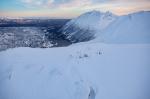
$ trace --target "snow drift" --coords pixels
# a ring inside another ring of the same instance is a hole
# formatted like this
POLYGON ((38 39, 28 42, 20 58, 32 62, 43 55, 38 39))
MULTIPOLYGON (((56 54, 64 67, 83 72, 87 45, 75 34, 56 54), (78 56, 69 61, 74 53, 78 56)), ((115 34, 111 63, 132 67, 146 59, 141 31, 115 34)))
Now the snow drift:
POLYGON ((88 41, 92 39, 93 39, 100 42, 111 43, 150 43, 150 20, 149 22, 150 16, 150 12, 146 11, 144 13, 144 11, 131 14, 122 16, 117 16, 109 12, 104 13, 97 11, 91 11, 93 12, 88 12, 74 19, 69 22, 62 28, 63 32, 66 36, 66 38, 73 42, 79 42, 88 41))
POLYGON ((93 43, 95 44, 80 44, 72 46, 61 48, 42 49, 22 48, 10 49, 6 51, 0 52, 0 99, 150 99, 150 94, 149 96, 150 88, 150 81, 149 77, 150 73, 150 67, 149 55, 150 45, 126 45, 120 45, 93 43))

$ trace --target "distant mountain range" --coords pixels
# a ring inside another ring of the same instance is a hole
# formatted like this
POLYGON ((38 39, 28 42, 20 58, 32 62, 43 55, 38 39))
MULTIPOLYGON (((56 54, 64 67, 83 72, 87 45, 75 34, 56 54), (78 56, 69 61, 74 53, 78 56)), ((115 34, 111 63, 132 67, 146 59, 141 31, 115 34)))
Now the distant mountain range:
POLYGON ((47 27, 48 27, 52 25, 63 25, 71 19, 40 19, 42 18, 38 19, 38 18, 33 19, 27 18, 29 19, 15 19, 1 18, 0 21, 0 27, 44 27, 42 26, 47 27))

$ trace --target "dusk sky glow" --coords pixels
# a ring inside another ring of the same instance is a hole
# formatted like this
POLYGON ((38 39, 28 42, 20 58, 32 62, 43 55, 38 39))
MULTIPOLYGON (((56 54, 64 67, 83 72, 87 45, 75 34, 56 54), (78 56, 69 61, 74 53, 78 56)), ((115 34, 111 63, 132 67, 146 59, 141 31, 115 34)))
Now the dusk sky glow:
POLYGON ((106 11, 110 11, 114 13, 119 15, 126 14, 139 11, 144 11, 142 10, 149 11, 150 9, 150 0, 0 0, 0 16, 3 17, 43 17, 62 18, 70 18, 75 17, 85 12, 93 10, 97 10, 105 12, 106 11))

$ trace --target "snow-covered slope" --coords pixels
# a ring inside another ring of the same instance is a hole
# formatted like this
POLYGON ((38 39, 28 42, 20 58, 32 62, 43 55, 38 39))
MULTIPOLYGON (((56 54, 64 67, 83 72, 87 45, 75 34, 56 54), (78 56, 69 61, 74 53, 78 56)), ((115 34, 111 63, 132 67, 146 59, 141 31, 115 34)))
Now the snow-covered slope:
MULTIPOLYGON (((150 17, 150 12, 146 12, 142 11, 144 12, 140 12, 124 16, 119 17, 116 21, 112 22, 114 23, 112 24, 104 31, 103 30, 104 34, 105 35, 101 35, 104 36, 102 37, 104 42, 111 43, 150 43, 150 19, 149 21, 150 17)), ((97 40, 101 40, 98 38, 102 38, 99 36, 97 36, 97 40)))
POLYGON ((150 99, 150 78, 149 80, 150 74, 150 60, 150 45, 141 45, 115 44, 117 45, 109 44, 102 44, 98 43, 88 44, 83 43, 67 47, 46 49, 40 49, 24 48, 10 49, 6 51, 0 52, 0 99, 150 99))
POLYGON ((72 20, 65 25, 62 30, 63 30, 63 34, 65 34, 67 39, 71 40, 72 42, 76 42, 87 41, 93 39, 100 42, 111 43, 150 43, 150 20, 149 22, 150 16, 150 12, 146 11, 138 12, 136 13, 123 16, 116 16, 109 12, 103 13, 102 13, 98 11, 93 11, 84 14, 72 20))
POLYGON ((94 39, 95 38, 95 34, 98 32, 99 33, 104 29, 109 26, 109 24, 113 22, 113 21, 118 17, 109 12, 104 13, 97 11, 91 11, 93 12, 88 12, 74 19, 73 19, 69 22, 62 28, 63 32, 63 34, 65 34, 70 41, 75 42, 87 41, 91 39, 94 39))

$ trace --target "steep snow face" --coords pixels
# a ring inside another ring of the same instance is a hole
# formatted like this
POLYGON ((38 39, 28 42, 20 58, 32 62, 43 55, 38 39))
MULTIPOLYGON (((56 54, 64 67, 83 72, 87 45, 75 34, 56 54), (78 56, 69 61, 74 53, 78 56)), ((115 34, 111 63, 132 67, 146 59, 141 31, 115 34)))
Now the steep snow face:
POLYGON ((85 29, 89 28, 91 30, 98 29, 102 29, 108 26, 110 22, 111 23, 115 18, 115 16, 111 13, 110 12, 102 13, 98 11, 91 11, 93 12, 88 12, 82 15, 75 19, 74 19, 70 22, 67 24, 69 25, 73 24, 79 26, 81 28, 85 28, 85 29))
POLYGON ((89 40, 95 38, 95 33, 98 32, 100 33, 101 31, 102 30, 109 26, 109 24, 113 22, 113 21, 118 17, 109 12, 103 13, 102 13, 98 11, 91 11, 93 12, 88 12, 74 19, 69 22, 62 28, 63 32, 63 34, 65 34, 70 41, 75 42, 80 42, 89 40))
POLYGON ((97 40, 99 41, 103 41, 101 40, 102 38, 105 43, 150 43, 150 19, 149 21, 150 17, 150 12, 141 12, 137 13, 131 14, 125 16, 121 16, 115 21, 104 31, 103 30, 103 35, 99 35, 99 33, 97 36, 97 40))
POLYGON ((150 20, 149 22, 150 16, 150 12, 138 12, 136 13, 123 16, 116 16, 110 13, 111 12, 102 13, 97 11, 93 11, 84 14, 75 19, 72 20, 66 24, 63 28, 63 32, 67 37, 67 38, 73 42, 78 42, 87 41, 93 39, 96 41, 107 43, 150 43, 150 20))

